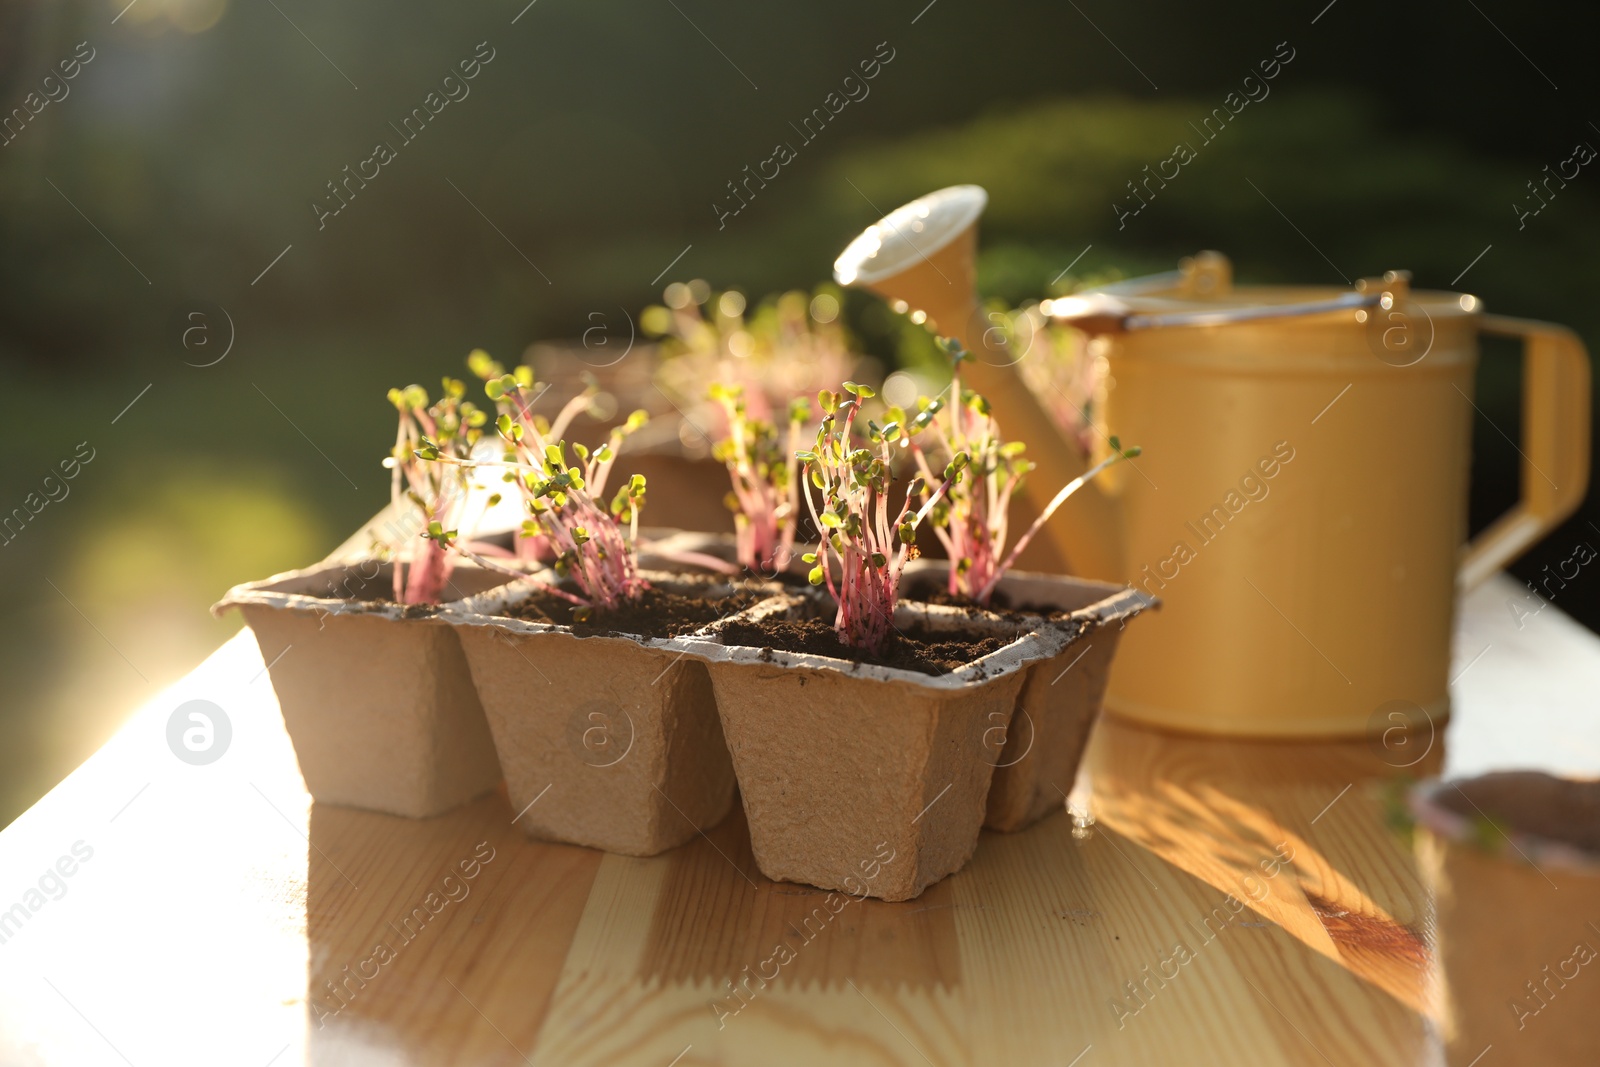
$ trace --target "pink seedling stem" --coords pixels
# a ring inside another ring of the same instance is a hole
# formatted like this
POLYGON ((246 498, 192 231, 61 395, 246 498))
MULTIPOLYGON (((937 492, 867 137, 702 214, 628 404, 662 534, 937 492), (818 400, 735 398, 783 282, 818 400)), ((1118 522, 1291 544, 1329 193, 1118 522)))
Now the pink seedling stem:
MULTIPOLYGON (((952 358, 952 379, 948 399, 921 400, 918 420, 931 420, 946 456, 966 455, 971 458, 971 477, 963 480, 933 512, 933 528, 950 560, 947 591, 954 596, 964 594, 979 605, 988 606, 997 585, 1035 535, 1068 498, 1112 464, 1141 454, 1138 446, 1123 449, 1116 437, 1110 438, 1112 454, 1061 489, 1007 554, 1005 550, 1008 536, 1008 511, 1013 496, 1034 465, 1024 458, 1025 444, 1003 441, 987 399, 961 387, 960 364, 972 358, 956 340, 941 338, 938 345, 952 358)), ((918 469, 931 482, 929 458, 914 440, 908 443, 918 469)))
POLYGON ((400 415, 395 446, 384 464, 391 469, 391 502, 399 513, 408 503, 421 511, 423 525, 417 541, 412 546, 386 546, 393 560, 393 599, 402 604, 438 604, 456 563, 448 547, 458 534, 455 528, 468 496, 468 477, 465 469, 425 461, 419 449, 461 458, 469 455, 486 421, 486 414, 464 399, 464 383, 446 378, 441 398, 430 406, 426 390, 416 385, 390 390, 388 396, 400 415))
POLYGON ((904 447, 929 423, 925 418, 913 424, 893 420, 881 428, 869 421, 865 447, 857 447, 854 434, 861 401, 875 395, 872 389, 849 381, 843 385, 849 399, 825 390, 818 397, 824 415, 813 451, 799 453, 811 486, 821 491, 820 509, 808 487, 804 494, 811 515, 823 537, 817 551, 803 558, 814 565, 809 577, 812 585, 825 585, 838 606, 834 627, 842 643, 881 655, 890 633, 904 563, 915 555, 915 531, 960 478, 970 459, 964 454, 953 456, 938 487, 927 493, 922 476, 913 477, 897 510, 891 500, 893 445, 904 447), (915 501, 926 493, 920 508, 915 501))
POLYGON ((638 514, 645 497, 645 478, 634 474, 607 505, 600 501, 623 440, 648 420, 644 411, 634 412, 624 424, 612 430, 606 443, 592 451, 580 444, 568 445, 563 436, 575 417, 592 406, 593 388, 566 404, 552 423, 532 413, 534 378, 531 368, 520 366, 510 373, 479 350, 469 358, 469 367, 485 381, 485 393, 500 409, 495 425, 504 447, 500 461, 463 458, 435 450, 418 454, 453 466, 503 468, 503 479, 517 487, 530 517, 522 523, 521 541, 538 541, 553 557, 553 570, 576 586, 576 594, 549 583, 546 588, 580 608, 579 617, 608 610, 637 597, 649 586, 637 573, 638 514), (577 462, 568 464, 569 446, 577 462))
POLYGON ((714 446, 713 455, 727 466, 732 487, 727 502, 736 519, 736 555, 740 564, 754 572, 775 574, 787 566, 792 557, 799 515, 799 455, 804 425, 810 418, 810 405, 803 399, 792 401, 788 408, 786 441, 780 441, 780 430, 769 420, 751 417, 742 385, 713 385, 709 396, 722 406, 728 422, 728 436, 714 446))
POLYGON ((981 586, 973 599, 987 606, 998 583, 1032 539, 1065 501, 1100 473, 1121 460, 1134 458, 1142 452, 1137 446, 1124 450, 1119 449, 1117 439, 1113 436, 1111 443, 1114 452, 1082 475, 1075 478, 1060 490, 1020 538, 1002 563, 995 568, 985 584, 981 586))

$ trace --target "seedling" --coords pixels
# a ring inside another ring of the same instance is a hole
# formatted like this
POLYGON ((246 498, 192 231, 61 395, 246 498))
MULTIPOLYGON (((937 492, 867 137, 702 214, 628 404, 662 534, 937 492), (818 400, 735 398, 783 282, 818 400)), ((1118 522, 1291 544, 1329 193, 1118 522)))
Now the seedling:
MULTIPOLYGON (((535 381, 531 368, 521 365, 509 373, 480 349, 469 356, 469 366, 485 383, 485 393, 499 409, 495 426, 504 447, 501 461, 469 461, 469 465, 504 467, 504 480, 517 488, 529 515, 520 532, 527 539, 543 538, 554 557, 553 570, 576 586, 576 594, 552 585, 551 592, 579 606, 574 615, 579 621, 638 597, 649 586, 638 574, 636 546, 639 512, 645 500, 645 478, 633 474, 606 505, 604 491, 623 440, 646 423, 648 415, 637 410, 595 450, 563 439, 572 419, 589 408, 596 390, 593 386, 566 404, 552 423, 532 412, 535 381), (576 462, 568 463, 569 449, 576 462)), ((461 461, 437 454, 423 457, 461 461)))
POLYGON ((398 512, 407 503, 420 510, 422 522, 417 542, 409 555, 398 546, 380 546, 393 560, 394 601, 404 604, 438 604, 456 562, 449 548, 458 536, 458 517, 468 498, 469 467, 429 461, 447 455, 458 461, 468 459, 487 420, 487 414, 465 399, 465 384, 456 379, 445 378, 442 397, 431 405, 426 390, 417 384, 387 392, 400 417, 395 445, 384 465, 391 469, 391 500, 398 512))
MULTIPOLYGON (((953 370, 948 400, 919 400, 919 419, 927 419, 936 429, 945 456, 969 456, 972 475, 952 486, 943 500, 935 502, 932 525, 950 560, 948 591, 953 595, 964 594, 979 605, 989 606, 996 585, 1041 528, 1070 496, 1108 467, 1141 454, 1139 446, 1123 449, 1117 437, 1110 437, 1111 454, 1061 489, 1007 554, 1009 501, 1034 465, 1024 458, 1025 444, 1002 440, 987 399, 961 385, 960 365, 972 358, 957 339, 939 338, 939 347, 951 358, 953 370)), ((928 456, 914 439, 906 442, 924 479, 932 481, 928 456)))
POLYGON ((787 409, 787 431, 782 433, 770 420, 751 417, 742 386, 718 384, 711 387, 710 397, 722 406, 728 425, 728 436, 713 447, 713 456, 725 464, 733 487, 725 500, 735 518, 737 562, 753 572, 773 574, 787 566, 792 557, 799 515, 799 455, 804 427, 811 417, 810 405, 805 399, 792 400, 787 409))
POLYGON ((865 447, 858 447, 855 432, 861 402, 876 395, 871 388, 846 381, 844 396, 825 390, 817 396, 823 415, 814 450, 798 453, 811 486, 820 492, 820 509, 808 486, 803 496, 822 539, 817 551, 802 557, 813 566, 808 577, 812 585, 826 585, 838 607, 834 628, 842 643, 881 655, 890 631, 904 563, 915 556, 915 532, 971 463, 965 452, 953 455, 937 488, 928 491, 923 475, 912 478, 897 511, 891 501, 893 446, 905 446, 931 423, 932 415, 924 412, 908 422, 901 410, 890 409, 884 426, 868 421, 865 447))

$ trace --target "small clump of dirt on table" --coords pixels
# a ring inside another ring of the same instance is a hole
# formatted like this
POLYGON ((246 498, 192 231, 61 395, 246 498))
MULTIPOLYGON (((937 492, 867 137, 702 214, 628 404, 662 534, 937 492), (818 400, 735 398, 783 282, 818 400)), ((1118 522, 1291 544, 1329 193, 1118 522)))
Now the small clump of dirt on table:
POLYGON ((718 597, 690 595, 649 587, 636 600, 626 602, 607 612, 594 611, 584 622, 574 622, 573 613, 578 606, 552 593, 537 591, 504 612, 509 616, 527 621, 552 623, 570 627, 578 636, 606 636, 627 635, 654 638, 678 637, 694 632, 713 622, 747 609, 763 598, 763 594, 741 591, 718 597))
POLYGON ((891 631, 881 656, 841 643, 831 624, 820 619, 781 619, 731 620, 717 629, 715 636, 722 644, 843 659, 858 663, 913 671, 935 676, 949 673, 1012 643, 1017 636, 968 631, 932 630, 920 624, 891 631))

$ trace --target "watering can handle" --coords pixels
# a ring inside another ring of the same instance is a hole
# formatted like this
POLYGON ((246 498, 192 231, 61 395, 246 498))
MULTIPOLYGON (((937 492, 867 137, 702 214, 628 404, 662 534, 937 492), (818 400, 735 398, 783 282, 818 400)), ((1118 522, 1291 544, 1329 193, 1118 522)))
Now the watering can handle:
POLYGON ((1585 494, 1589 475, 1590 435, 1590 361, 1588 351, 1575 333, 1564 327, 1539 321, 1484 315, 1479 328, 1486 334, 1523 340, 1523 381, 1520 501, 1466 546, 1457 576, 1460 589, 1468 592, 1523 553, 1575 510, 1585 494))

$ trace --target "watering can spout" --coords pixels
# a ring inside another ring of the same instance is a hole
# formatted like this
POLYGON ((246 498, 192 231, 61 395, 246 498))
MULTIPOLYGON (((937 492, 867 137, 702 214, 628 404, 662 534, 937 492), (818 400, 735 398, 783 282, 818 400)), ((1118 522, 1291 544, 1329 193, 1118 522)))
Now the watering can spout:
MULTIPOLYGON (((834 274, 840 284, 868 289, 887 300, 897 311, 919 313, 929 331, 958 339, 976 358, 962 371, 969 385, 989 399, 1008 438, 1025 442, 1035 467, 1023 489, 1035 515, 1062 486, 1084 473, 1088 466, 1076 447, 1026 386, 1015 366, 1023 356, 1012 352, 1002 333, 983 317, 976 286, 977 223, 988 200, 985 190, 973 184, 942 189, 901 206, 862 232, 835 261, 834 274)), ((1122 514, 1116 499, 1101 487, 1111 482, 1101 476, 1055 514, 1042 532, 1066 568, 1077 575, 1116 581, 1127 580, 1120 551, 1122 514)))

